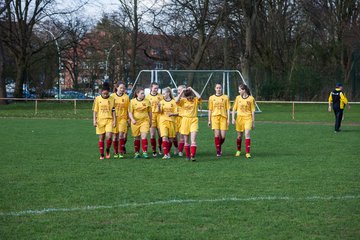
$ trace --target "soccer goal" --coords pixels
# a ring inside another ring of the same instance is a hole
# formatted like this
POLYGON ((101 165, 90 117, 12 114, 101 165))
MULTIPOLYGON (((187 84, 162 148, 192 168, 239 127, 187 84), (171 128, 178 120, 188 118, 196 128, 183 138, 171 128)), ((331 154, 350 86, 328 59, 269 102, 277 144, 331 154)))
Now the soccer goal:
MULTIPOLYGON (((238 86, 243 83, 248 85, 239 70, 141 70, 137 76, 133 84, 134 90, 138 87, 145 88, 145 95, 150 91, 149 87, 152 82, 158 83, 160 89, 167 87, 171 88, 174 95, 177 95, 177 87, 180 85, 190 86, 200 93, 200 94, 205 103, 214 92, 215 84, 218 83, 222 84, 223 93, 229 96, 230 101, 234 101, 238 93, 238 86)), ((256 112, 261 112, 260 109, 256 103, 256 112)))

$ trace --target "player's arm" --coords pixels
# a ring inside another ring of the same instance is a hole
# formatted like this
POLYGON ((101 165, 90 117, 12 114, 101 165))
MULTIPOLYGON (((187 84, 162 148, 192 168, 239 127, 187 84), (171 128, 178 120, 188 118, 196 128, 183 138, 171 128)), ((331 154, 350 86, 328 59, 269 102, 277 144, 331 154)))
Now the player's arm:
POLYGON ((178 95, 177 97, 176 95, 175 102, 177 102, 178 103, 183 95, 183 93, 185 89, 186 88, 182 89, 178 95))
POLYGON ((350 105, 347 98, 346 97, 344 93, 340 93, 340 97, 342 102, 346 105, 347 104, 348 105, 348 109, 350 109, 350 105))
POLYGON ((255 129, 255 100, 253 100, 251 108, 252 114, 252 129, 255 129))
POLYGON ((96 127, 97 125, 97 119, 98 105, 96 100, 95 98, 93 105, 93 110, 92 108, 93 112, 93 126, 96 127))
POLYGON ((210 96, 208 103, 208 127, 212 126, 211 125, 211 120, 213 106, 212 103, 211 99, 212 100, 210 96))
POLYGON ((97 127, 97 111, 96 113, 93 109, 93 126, 96 127, 97 127))
POLYGON ((233 106, 232 113, 232 123, 234 126, 235 122, 235 114, 237 107, 237 98, 236 98, 233 106))
POLYGON ((188 87, 188 89, 192 91, 198 99, 202 99, 201 98, 200 94, 191 87, 188 87))
POLYGON ((332 94, 330 93, 328 100, 328 111, 331 112, 332 106, 332 94))
POLYGON ((116 111, 114 107, 112 109, 113 126, 114 127, 116 127, 116 111))
POLYGON ((130 111, 128 111, 129 118, 131 122, 131 123, 136 124, 136 121, 134 117, 132 112, 130 111))

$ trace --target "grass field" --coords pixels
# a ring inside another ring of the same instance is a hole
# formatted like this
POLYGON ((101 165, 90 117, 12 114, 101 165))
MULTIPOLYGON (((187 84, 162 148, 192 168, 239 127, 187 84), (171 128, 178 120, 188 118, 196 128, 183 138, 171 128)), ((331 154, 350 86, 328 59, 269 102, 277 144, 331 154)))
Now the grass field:
POLYGON ((132 159, 132 142, 129 138, 127 159, 98 161, 97 137, 91 123, 90 103, 77 105, 77 115, 73 112, 72 103, 39 105, 39 113, 34 115, 32 102, 0 106, 0 165, 0 239, 360 239, 360 160, 358 152, 360 144, 360 105, 353 105, 350 111, 346 110, 342 130, 338 135, 333 132, 333 113, 327 113, 327 106, 323 104, 306 104, 297 106, 295 121, 291 117, 291 106, 282 104, 260 104, 262 113, 255 115, 258 121, 252 135, 252 159, 234 158, 236 131, 232 125, 224 146, 222 158, 216 160, 212 133, 206 126, 204 117, 200 122, 197 162, 187 162, 183 158, 175 157, 169 160, 155 159, 132 159))

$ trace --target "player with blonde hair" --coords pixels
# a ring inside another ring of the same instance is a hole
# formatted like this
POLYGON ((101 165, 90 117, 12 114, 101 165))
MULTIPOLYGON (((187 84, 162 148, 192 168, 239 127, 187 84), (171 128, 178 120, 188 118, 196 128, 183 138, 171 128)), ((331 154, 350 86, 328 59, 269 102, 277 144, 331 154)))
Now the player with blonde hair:
POLYGON ((234 103, 232 111, 232 124, 236 124, 237 138, 237 150, 235 156, 240 156, 241 152, 241 147, 243 134, 245 131, 245 145, 246 151, 245 158, 251 158, 250 149, 251 142, 250 135, 250 131, 255 128, 255 99, 251 95, 250 90, 247 85, 241 84, 239 87, 239 91, 240 95, 237 96, 234 103), (235 122, 235 113, 237 113, 237 117, 235 122))
POLYGON ((104 81, 101 92, 101 95, 96 97, 94 101, 92 109, 93 113, 93 126, 96 127, 96 132, 99 136, 99 140, 98 144, 100 153, 100 160, 104 160, 104 140, 106 140, 106 158, 109 159, 110 157, 110 149, 112 141, 112 129, 116 126, 116 122, 115 103, 114 99, 110 95, 110 88, 109 83, 105 82, 104 81))

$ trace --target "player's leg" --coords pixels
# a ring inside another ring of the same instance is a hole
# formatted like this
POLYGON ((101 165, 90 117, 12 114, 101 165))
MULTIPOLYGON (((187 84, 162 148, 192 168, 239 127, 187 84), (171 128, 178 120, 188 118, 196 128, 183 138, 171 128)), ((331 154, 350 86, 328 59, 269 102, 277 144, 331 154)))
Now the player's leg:
POLYGON ((221 155, 221 134, 220 129, 216 129, 212 130, 214 131, 214 144, 215 142, 216 153, 217 157, 220 157, 221 155))
POLYGON ((153 153, 153 157, 156 157, 157 156, 156 147, 156 134, 157 128, 155 127, 151 127, 150 130, 150 138, 151 148, 153 153))
POLYGON ((109 159, 110 157, 110 151, 112 140, 112 133, 110 130, 108 133, 107 131, 105 135, 106 141, 106 158, 109 159))
POLYGON ((187 135, 183 134, 184 146, 185 153, 187 161, 188 160, 190 160, 190 146, 189 135, 187 135))
POLYGON ((246 158, 251 158, 250 149, 251 142, 250 133, 251 130, 249 129, 245 129, 245 140, 246 156, 245 154, 246 158))
POLYGON ((99 136, 99 139, 98 144, 100 155, 100 160, 103 160, 104 158, 104 147, 105 133, 97 135, 99 136))
POLYGON ((196 141, 197 133, 198 132, 194 131, 190 133, 191 143, 190 151, 191 153, 190 155, 192 156, 190 157, 192 161, 195 161, 195 158, 197 149, 197 145, 196 141))
POLYGON ((236 143, 237 149, 235 156, 240 156, 241 152, 241 148, 243 135, 243 132, 239 132, 238 130, 237 135, 236 143))
POLYGON ((118 158, 119 157, 118 153, 119 155, 119 133, 115 131, 114 130, 112 136, 113 144, 114 154, 114 158, 118 158))

